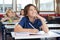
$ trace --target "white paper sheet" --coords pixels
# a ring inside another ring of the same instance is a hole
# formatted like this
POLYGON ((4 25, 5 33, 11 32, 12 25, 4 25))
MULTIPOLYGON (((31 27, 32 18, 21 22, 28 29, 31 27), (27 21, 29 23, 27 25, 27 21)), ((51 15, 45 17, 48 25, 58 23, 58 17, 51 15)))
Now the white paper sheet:
POLYGON ((16 32, 15 35, 17 36, 21 36, 25 35, 23 36, 32 35, 50 35, 50 36, 55 34, 56 36, 56 33, 55 33, 51 31, 50 31, 47 33, 46 33, 43 31, 39 31, 38 33, 34 33, 24 32, 16 32))

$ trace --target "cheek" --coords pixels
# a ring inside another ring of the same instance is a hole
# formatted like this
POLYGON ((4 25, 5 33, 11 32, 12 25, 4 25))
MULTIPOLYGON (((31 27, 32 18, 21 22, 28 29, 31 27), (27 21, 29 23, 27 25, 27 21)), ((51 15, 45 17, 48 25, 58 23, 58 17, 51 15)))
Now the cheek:
POLYGON ((28 13, 32 14, 34 12, 30 11, 28 13))
POLYGON ((34 13, 37 13, 37 10, 34 10, 34 13))

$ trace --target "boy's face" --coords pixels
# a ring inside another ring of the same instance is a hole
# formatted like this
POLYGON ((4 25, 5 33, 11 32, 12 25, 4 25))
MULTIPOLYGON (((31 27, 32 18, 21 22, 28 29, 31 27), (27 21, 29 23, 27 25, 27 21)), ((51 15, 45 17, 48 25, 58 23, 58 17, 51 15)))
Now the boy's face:
POLYGON ((35 7, 34 6, 30 6, 30 8, 29 8, 27 16, 30 17, 35 17, 37 13, 37 11, 35 7))
POLYGON ((21 10, 21 15, 24 15, 24 10, 21 10))
POLYGON ((7 15, 10 17, 12 17, 13 14, 10 10, 9 13, 7 15))

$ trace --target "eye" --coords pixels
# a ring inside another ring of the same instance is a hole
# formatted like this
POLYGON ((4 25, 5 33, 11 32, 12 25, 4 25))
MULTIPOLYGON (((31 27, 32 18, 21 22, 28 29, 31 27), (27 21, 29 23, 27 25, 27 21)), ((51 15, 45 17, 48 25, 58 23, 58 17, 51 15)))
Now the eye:
POLYGON ((29 9, 29 11, 34 11, 31 9, 29 9))

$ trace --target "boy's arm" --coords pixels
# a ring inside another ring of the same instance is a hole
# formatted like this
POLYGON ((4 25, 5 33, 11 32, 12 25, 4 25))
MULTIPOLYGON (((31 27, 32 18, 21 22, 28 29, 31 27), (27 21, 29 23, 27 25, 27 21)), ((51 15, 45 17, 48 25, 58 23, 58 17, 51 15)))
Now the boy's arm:
POLYGON ((23 28, 19 25, 16 25, 16 27, 14 29, 15 32, 28 32, 37 33, 39 31, 36 29, 31 29, 23 28))
POLYGON ((44 20, 46 20, 44 18, 39 15, 37 15, 38 19, 40 19, 42 23, 42 26, 41 27, 43 31, 47 33, 49 30, 47 25, 44 20))

